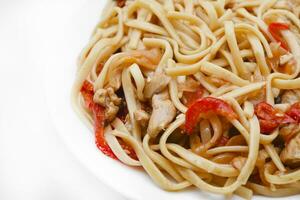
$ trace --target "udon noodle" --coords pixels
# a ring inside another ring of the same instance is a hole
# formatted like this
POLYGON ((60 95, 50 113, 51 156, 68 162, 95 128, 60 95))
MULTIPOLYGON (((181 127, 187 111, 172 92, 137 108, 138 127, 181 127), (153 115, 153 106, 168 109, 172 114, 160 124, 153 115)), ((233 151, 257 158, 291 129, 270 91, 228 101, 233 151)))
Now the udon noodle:
POLYGON ((158 186, 169 191, 178 191, 193 186, 205 191, 229 196, 235 194, 247 199, 251 198, 254 193, 269 196, 281 197, 300 193, 300 19, 300 2, 295 0, 131 0, 109 1, 87 45, 80 54, 75 82, 72 91, 72 104, 82 120, 94 131, 97 146, 104 154, 130 166, 142 167, 158 186))

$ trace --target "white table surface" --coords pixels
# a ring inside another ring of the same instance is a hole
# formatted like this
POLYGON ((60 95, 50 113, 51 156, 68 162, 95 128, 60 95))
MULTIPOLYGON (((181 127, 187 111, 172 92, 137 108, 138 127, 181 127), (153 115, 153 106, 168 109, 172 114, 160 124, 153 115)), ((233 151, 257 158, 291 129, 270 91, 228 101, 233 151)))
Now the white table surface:
MULTIPOLYGON (((125 199, 121 195, 106 186, 99 180, 94 177, 68 150, 58 136, 47 112, 41 77, 43 66, 37 64, 39 58, 35 57, 34 51, 43 51, 44 47, 40 47, 38 40, 49 37, 54 30, 49 30, 47 35, 39 35, 39 29, 34 22, 36 17, 48 19, 53 17, 53 22, 58 21, 55 17, 55 12, 65 12, 68 16, 71 5, 79 9, 85 0, 70 4, 70 1, 60 1, 56 0, 48 1, 43 1, 0 0, 0 7, 0 123, 0 200, 7 200, 81 200, 85 199, 94 200, 104 199, 119 200, 125 199), (46 11, 39 8, 47 8, 46 11)), ((48 26, 53 27, 53 24, 48 26)))

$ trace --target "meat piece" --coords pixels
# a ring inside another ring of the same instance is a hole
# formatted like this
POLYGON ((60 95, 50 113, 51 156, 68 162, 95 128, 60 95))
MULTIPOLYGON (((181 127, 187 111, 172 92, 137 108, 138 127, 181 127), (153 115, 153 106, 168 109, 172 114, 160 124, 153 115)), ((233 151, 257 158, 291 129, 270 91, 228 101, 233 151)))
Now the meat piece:
POLYGON ((134 58, 135 63, 144 68, 150 70, 155 70, 161 59, 162 55, 161 50, 158 48, 153 48, 149 49, 145 49, 135 50, 127 52, 129 57, 131 57, 133 60, 134 58))
POLYGON ((293 104, 299 101, 300 101, 300 89, 295 89, 297 90, 286 90, 282 96, 282 98, 281 96, 282 102, 280 103, 284 103, 293 104))
POLYGON ((294 167, 299 167, 300 165, 300 135, 298 132, 297 136, 296 136, 290 140, 290 141, 286 146, 281 153, 280 157, 283 162, 287 165, 294 167))
POLYGON ((298 124, 290 124, 286 126, 283 126, 279 131, 279 133, 283 140, 287 143, 297 134, 300 132, 300 125, 298 124))
POLYGON ((169 96, 167 92, 164 92, 164 93, 156 95, 153 96, 152 101, 152 108, 153 106, 152 114, 149 121, 147 132, 150 136, 151 137, 156 137, 159 132, 165 128, 166 128, 169 123, 173 120, 176 115, 176 111, 175 107, 171 101, 169 100, 169 96))
POLYGON ((166 75, 162 72, 155 72, 153 76, 150 76, 147 80, 146 85, 144 91, 145 98, 151 98, 153 95, 158 93, 164 90, 167 86, 171 79, 170 77, 166 75))
POLYGON ((241 156, 236 156, 238 157, 233 158, 231 162, 231 165, 235 168, 240 171, 243 167, 245 164, 247 159, 246 158, 241 156))
POLYGON ((119 108, 118 106, 121 104, 121 98, 118 97, 114 92, 113 88, 110 87, 106 89, 98 89, 94 95, 93 101, 97 103, 104 107, 105 107, 105 119, 109 121, 112 121, 115 117, 118 112, 119 108))
POLYGON ((134 113, 134 117, 136 121, 138 121, 139 124, 141 124, 141 126, 145 127, 147 124, 150 118, 149 114, 145 111, 140 109, 141 110, 136 110, 134 113))
POLYGON ((105 118, 109 121, 111 121, 115 118, 117 113, 118 113, 119 107, 115 105, 111 102, 106 106, 105 113, 105 118))

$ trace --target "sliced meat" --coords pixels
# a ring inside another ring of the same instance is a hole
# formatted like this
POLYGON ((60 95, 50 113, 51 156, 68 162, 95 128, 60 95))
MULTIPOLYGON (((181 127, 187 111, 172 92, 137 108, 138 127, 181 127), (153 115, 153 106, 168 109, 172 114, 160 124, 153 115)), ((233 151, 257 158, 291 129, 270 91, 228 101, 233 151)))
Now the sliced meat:
POLYGON ((145 86, 144 91, 145 98, 151 98, 153 95, 158 93, 164 90, 167 86, 171 79, 171 78, 162 72, 156 72, 152 75, 154 76, 150 76, 147 81, 145 86))
POLYGON ((280 127, 279 133, 283 140, 287 143, 296 135, 299 133, 300 133, 300 125, 298 124, 289 124, 285 126, 284 125, 281 129, 280 127))
POLYGON ((300 135, 298 132, 297 136, 296 136, 290 140, 290 141, 286 146, 281 153, 280 157, 283 162, 287 165, 288 165, 292 167, 299 167, 300 165, 300 135))
POLYGON ((128 55, 133 58, 138 65, 150 70, 155 70, 161 59, 162 55, 161 50, 158 48, 152 48, 150 49, 143 49, 130 51, 129 50, 128 55))
POLYGON ((151 137, 156 137, 159 132, 165 128, 166 128, 169 123, 173 120, 176 115, 176 109, 172 102, 172 101, 169 100, 169 96, 167 92, 164 92, 164 93, 156 95, 153 96, 152 101, 152 108, 153 106, 152 114, 150 118, 147 130, 147 132, 150 136, 151 137))
POLYGON ((105 119, 109 121, 111 121, 115 118, 117 113, 118 113, 119 107, 119 106, 121 103, 121 98, 118 97, 114 92, 113 88, 110 87, 106 89, 98 89, 94 95, 93 101, 97 103, 104 107, 105 107, 105 119))
POLYGON ((149 114, 145 111, 140 109, 141 110, 136 110, 134 113, 134 117, 137 122, 142 126, 145 127, 147 124, 150 118, 149 114))
POLYGON ((295 89, 297 90, 286 90, 282 96, 282 98, 281 96, 282 102, 280 103, 284 103, 293 104, 300 101, 300 89, 295 89))

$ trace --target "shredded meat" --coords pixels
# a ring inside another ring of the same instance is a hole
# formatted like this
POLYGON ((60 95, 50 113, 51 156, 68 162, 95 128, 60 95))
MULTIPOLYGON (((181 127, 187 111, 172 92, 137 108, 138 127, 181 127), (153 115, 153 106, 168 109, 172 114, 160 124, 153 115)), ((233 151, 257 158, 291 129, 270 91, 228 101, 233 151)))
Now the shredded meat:
POLYGON ((291 124, 287 125, 281 128, 279 131, 280 136, 281 136, 286 143, 290 141, 294 136, 300 132, 300 125, 298 124, 291 124))
POLYGON ((167 86, 171 79, 170 77, 166 75, 162 72, 156 72, 152 75, 154 76, 149 76, 149 78, 147 80, 146 85, 144 91, 145 98, 151 98, 153 95, 158 93, 164 90, 167 86))
POLYGON ((280 157, 283 162, 287 165, 294 167, 299 167, 300 165, 300 133, 298 133, 297 136, 296 136, 290 140, 290 141, 286 146, 281 153, 280 157))
POLYGON ((144 127, 146 126, 150 118, 149 114, 145 111, 140 109, 141 110, 136 110, 134 113, 134 117, 136 121, 144 127))
POLYGON ((166 128, 169 123, 173 120, 176 115, 176 111, 175 107, 171 101, 169 100, 169 96, 167 92, 162 93, 157 95, 154 95, 152 99, 152 105, 153 109, 152 114, 149 121, 147 132, 150 136, 151 137, 156 137, 159 132, 165 128, 166 128))
POLYGON ((159 48, 152 48, 150 49, 145 49, 129 51, 128 54, 128 56, 132 57, 138 65, 150 70, 155 70, 160 61, 162 56, 161 51, 159 48))
POLYGON ((245 157, 240 156, 233 158, 233 160, 231 162, 232 166, 238 170, 240 171, 243 167, 245 164, 247 159, 245 157))
POLYGON ((113 88, 110 87, 106 89, 98 89, 94 95, 93 101, 97 103, 104 107, 105 107, 105 119, 109 120, 107 121, 112 121, 116 116, 117 113, 119 109, 119 105, 121 104, 121 98, 118 97, 114 92, 113 88))
POLYGON ((281 104, 282 103, 284 103, 293 104, 299 101, 300 101, 300 89, 295 89, 297 90, 289 90, 285 91, 281 98, 282 100, 281 104))

